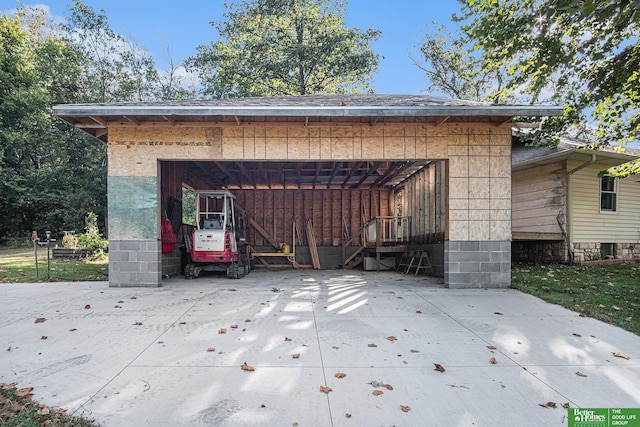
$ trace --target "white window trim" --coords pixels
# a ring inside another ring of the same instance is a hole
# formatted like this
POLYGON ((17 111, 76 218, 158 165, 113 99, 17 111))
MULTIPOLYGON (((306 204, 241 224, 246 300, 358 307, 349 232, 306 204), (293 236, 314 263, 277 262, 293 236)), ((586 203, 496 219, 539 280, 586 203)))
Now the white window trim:
POLYGON ((599 212, 605 214, 618 214, 619 188, 619 178, 609 175, 604 175, 603 177, 599 177, 599 195, 598 200, 599 212), (614 205, 612 210, 602 210, 602 196, 603 192, 602 187, 602 180, 605 176, 613 178, 614 187, 614 191, 605 191, 606 194, 615 194, 614 201, 614 205))

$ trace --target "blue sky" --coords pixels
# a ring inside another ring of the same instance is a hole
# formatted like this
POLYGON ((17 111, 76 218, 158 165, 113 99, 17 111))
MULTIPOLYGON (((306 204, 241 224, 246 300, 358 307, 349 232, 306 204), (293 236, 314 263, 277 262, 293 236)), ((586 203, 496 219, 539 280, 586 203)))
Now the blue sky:
MULTIPOLYGON (((417 68, 409 57, 410 53, 417 58, 418 52, 415 46, 426 29, 426 24, 435 21, 451 27, 451 15, 459 10, 459 3, 455 0, 350 0, 347 5, 347 26, 382 30, 381 38, 373 45, 374 51, 382 56, 379 69, 373 80, 373 87, 378 94, 420 94, 429 86, 422 71, 417 68)), ((170 47, 174 60, 184 59, 194 54, 198 45, 206 44, 217 37, 209 22, 222 19, 224 9, 222 0, 153 1, 149 0, 85 0, 86 4, 98 11, 104 9, 112 28, 123 35, 134 38, 140 46, 144 47, 152 53, 161 67, 166 55, 166 45, 170 47)), ((68 0, 44 0, 36 1, 22 0, 23 5, 46 5, 53 16, 62 17, 67 15, 68 0)), ((17 7, 18 2, 14 0, 0 0, 0 8, 4 11, 17 7)))

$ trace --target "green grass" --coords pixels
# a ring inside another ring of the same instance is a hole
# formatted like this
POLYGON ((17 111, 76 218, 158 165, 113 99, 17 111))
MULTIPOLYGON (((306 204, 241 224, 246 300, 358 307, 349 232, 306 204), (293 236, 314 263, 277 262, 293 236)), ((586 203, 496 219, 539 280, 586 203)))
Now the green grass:
POLYGON ((551 303, 558 304, 566 308, 617 326, 640 335, 640 264, 611 264, 607 265, 575 266, 556 265, 516 267, 512 268, 512 288, 531 294, 551 303))
POLYGON ((0 383, 0 425, 4 426, 37 427, 44 425, 71 427, 92 427, 97 425, 94 421, 67 415, 64 410, 46 407, 45 405, 39 404, 31 399, 30 388, 17 389, 14 384, 6 384, 0 383))
POLYGON ((0 282, 32 282, 67 281, 108 280, 108 257, 93 261, 51 258, 51 262, 48 270, 46 248, 39 248, 38 253, 38 274, 36 275, 35 257, 33 248, 25 248, 21 249, 0 250, 0 282))

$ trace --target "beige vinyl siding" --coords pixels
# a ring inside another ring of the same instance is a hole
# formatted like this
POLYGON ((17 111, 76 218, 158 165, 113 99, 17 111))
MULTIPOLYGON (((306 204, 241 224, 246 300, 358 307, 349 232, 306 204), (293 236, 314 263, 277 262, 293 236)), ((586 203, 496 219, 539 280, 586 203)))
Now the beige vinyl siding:
POLYGON ((566 225, 566 173, 564 162, 557 162, 548 165, 544 165, 513 172, 512 177, 512 224, 514 232, 559 233, 563 231, 562 227, 566 225))
MULTIPOLYGON (((571 234, 573 243, 613 243, 636 242, 640 241, 640 183, 636 182, 640 177, 634 176, 618 180, 617 212, 600 212, 600 179, 597 174, 608 167, 601 164, 596 163, 574 173, 572 180, 572 194, 571 205, 572 215, 571 234)), ((568 169, 578 166, 579 162, 569 162, 568 169)))

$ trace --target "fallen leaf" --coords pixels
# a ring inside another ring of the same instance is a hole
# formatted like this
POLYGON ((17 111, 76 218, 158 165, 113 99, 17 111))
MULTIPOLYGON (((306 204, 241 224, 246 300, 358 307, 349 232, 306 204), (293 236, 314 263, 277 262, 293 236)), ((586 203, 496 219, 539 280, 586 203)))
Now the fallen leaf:
POLYGON ((300 357, 300 353, 294 353, 296 354, 292 354, 292 358, 297 359, 301 358, 300 357))
POLYGON ((298 425, 298 422, 293 422, 292 425, 294 427, 298 427, 299 423, 298 425))
POLYGON ((27 387, 17 390, 16 395, 20 397, 29 398, 30 398, 34 395, 30 392, 33 390, 33 387, 27 387))
POLYGON ((251 319, 246 319, 245 322, 247 323, 251 322, 251 319))
POLYGON ((72 328, 68 330, 71 332, 76 331, 78 330, 76 328, 72 328))
POLYGON ((332 391, 332 388, 331 388, 327 386, 320 386, 320 391, 326 394, 327 394, 332 391))
POLYGON ((184 325, 188 322, 184 321, 179 323, 180 325, 184 325))
POLYGON ((389 384, 385 384, 384 386, 386 389, 391 391, 392 389, 393 391, 393 386, 389 384))
POLYGON ((490 363, 492 364, 496 364, 497 362, 495 357, 491 357, 489 360, 490 363))
POLYGON ((375 381, 370 381, 368 384, 372 385, 375 388, 379 387, 383 387, 384 385, 384 383, 377 381, 373 380, 375 381))
POLYGON ((503 315, 503 313, 497 311, 495 312, 494 313, 494 314, 499 315, 503 315))
POLYGON ((587 317, 584 313, 580 313, 579 316, 580 317, 587 317))
POLYGON ((388 336, 386 339, 392 342, 397 341, 397 338, 394 336, 388 336))
POLYGON ((340 348, 339 347, 334 345, 333 347, 332 345, 332 349, 336 350, 340 348))
POLYGON ((621 358, 628 360, 630 359, 630 356, 623 354, 619 352, 615 352, 611 353, 616 357, 621 358))
POLYGON ((266 405, 265 404, 261 404, 261 408, 266 408, 266 405))
POLYGON ((433 363, 434 367, 435 365, 435 370, 439 371, 440 372, 445 372, 445 368, 441 365, 437 363, 433 363))
POLYGON ((410 411, 412 407, 404 405, 400 405, 402 411, 406 413, 410 411))
POLYGON ((121 306, 117 305, 115 305, 114 308, 123 308, 121 306))
POLYGON ((139 326, 140 326, 144 323, 140 322, 136 322, 132 325, 139 326))
POLYGON ((34 323, 36 323, 36 324, 45 322, 48 319, 44 318, 37 318, 34 323))
POLYGON ((87 309, 91 309, 91 305, 90 304, 86 304, 84 308, 87 309))
POLYGON ((422 314, 422 311, 420 310, 416 310, 417 315, 418 314, 422 314))
POLYGON ((564 404, 563 402, 562 407, 566 409, 570 408, 570 404, 567 402, 565 403, 564 404))
POLYGON ((557 406, 555 402, 550 401, 545 404, 539 404, 539 406, 549 408, 556 408, 557 406))
POLYGON ((209 347, 208 349, 207 347, 207 352, 214 352, 215 350, 215 348, 213 347, 209 347))
POLYGON ((577 333, 573 333, 574 336, 578 337, 582 337, 582 335, 577 333))
POLYGON ((116 303, 121 304, 125 302, 121 300, 116 303))
POLYGON ((227 331, 226 328, 220 328, 218 332, 218 334, 226 334, 227 331))
POLYGON ((42 406, 38 409, 37 414, 42 415, 48 415, 50 414, 50 410, 45 406, 42 406))
POLYGON ((378 396, 384 394, 384 392, 380 390, 375 390, 371 393, 375 396, 378 396))
POLYGON ((245 361, 242 366, 241 364, 241 369, 247 371, 255 371, 256 369, 257 368, 247 365, 247 364, 245 361))
POLYGON ((613 309, 617 311, 620 311, 621 309, 620 307, 613 305, 615 306, 612 306, 613 309))
POLYGON ((43 335, 42 337, 41 335, 41 340, 45 340, 49 338, 48 337, 43 335))
POLYGON ((495 350, 498 348, 494 347, 496 346, 490 345, 486 347, 491 350, 495 350))
POLYGON ((371 343, 367 345, 369 346, 367 347, 373 348, 377 347, 377 345, 373 343, 371 343))
POLYGON ((417 353, 421 352, 419 350, 411 349, 410 352, 413 353, 417 353))
POLYGON ((304 347, 309 347, 309 344, 307 343, 305 343, 301 345, 304 347))
POLYGON ((285 336, 284 341, 287 342, 292 341, 292 339, 288 337, 285 336))
POLYGON ((229 326, 231 327, 229 328, 236 329, 238 328, 238 325, 236 324, 234 324, 229 326))
POLYGON ((578 376, 583 377, 587 377, 587 375, 579 371, 578 370, 575 374, 578 376))
POLYGON ((340 372, 333 375, 337 378, 342 378, 346 377, 346 374, 344 373, 340 373, 340 372))
POLYGON ((345 417, 347 418, 351 418, 353 416, 349 413, 345 413, 345 417))
POLYGON ((164 344, 164 341, 158 341, 157 344, 164 344))
POLYGON ((136 299, 138 298, 134 296, 133 296, 129 299, 135 300, 136 299))

